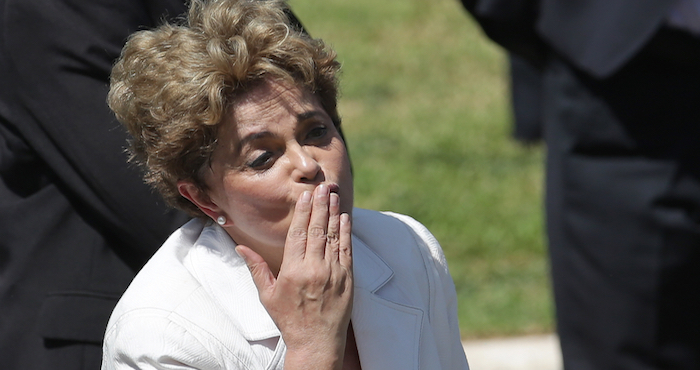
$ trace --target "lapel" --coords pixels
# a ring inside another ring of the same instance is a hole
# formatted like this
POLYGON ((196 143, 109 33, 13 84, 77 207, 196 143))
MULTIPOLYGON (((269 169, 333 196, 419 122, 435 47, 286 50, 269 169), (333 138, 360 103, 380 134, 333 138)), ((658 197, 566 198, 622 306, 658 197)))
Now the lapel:
MULTIPOLYGON (((397 290, 392 281, 394 272, 384 260, 357 236, 353 234, 353 267, 355 282, 355 294, 351 318, 363 370, 418 369, 421 331, 424 314, 421 309, 385 299, 397 290)), ((205 228, 194 248, 197 252, 191 253, 192 272, 224 309, 233 320, 238 331, 250 342, 280 336, 280 332, 261 304, 250 273, 243 260, 234 251, 235 244, 221 228, 215 226, 205 228)), ((285 347, 280 339, 269 369, 282 366, 285 347)))
POLYGON ((397 369, 418 369, 421 331, 423 316, 422 310, 385 299, 382 293, 395 289, 390 282, 394 274, 391 268, 370 248, 360 239, 353 235, 353 255, 355 286, 355 295, 351 318, 363 370, 380 369, 384 370, 397 369))

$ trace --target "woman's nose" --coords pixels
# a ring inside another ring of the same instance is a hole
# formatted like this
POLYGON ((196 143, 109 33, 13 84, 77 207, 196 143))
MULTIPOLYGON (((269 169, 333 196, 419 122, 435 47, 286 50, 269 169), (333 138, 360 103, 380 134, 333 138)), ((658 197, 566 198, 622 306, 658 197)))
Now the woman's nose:
POLYGON ((291 149, 292 165, 294 166, 293 171, 293 176, 295 181, 304 182, 312 182, 317 180, 321 169, 321 166, 307 149, 301 146, 296 146, 291 149))

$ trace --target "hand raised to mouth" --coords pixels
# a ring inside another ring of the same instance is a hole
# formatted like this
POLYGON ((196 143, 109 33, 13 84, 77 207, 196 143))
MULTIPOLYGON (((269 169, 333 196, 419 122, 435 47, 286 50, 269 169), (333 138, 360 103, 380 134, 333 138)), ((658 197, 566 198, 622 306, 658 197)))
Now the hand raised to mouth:
POLYGON ((301 194, 296 204, 294 215, 286 239, 283 262, 276 278, 262 257, 246 246, 239 245, 236 249, 245 260, 251 272, 262 303, 280 330, 287 347, 286 368, 323 369, 339 369, 342 365, 347 333, 352 307, 353 292, 351 224, 349 215, 340 211, 338 194, 331 192, 329 186, 321 184, 312 193, 307 191, 301 194))

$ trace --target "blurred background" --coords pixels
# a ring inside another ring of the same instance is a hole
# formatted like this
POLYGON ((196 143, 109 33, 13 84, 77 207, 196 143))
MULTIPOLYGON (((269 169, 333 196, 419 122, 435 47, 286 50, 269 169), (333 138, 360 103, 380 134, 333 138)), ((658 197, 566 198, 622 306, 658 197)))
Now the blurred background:
POLYGON ((355 173, 355 205, 364 208, 393 211, 410 215, 425 224, 443 245, 458 293, 460 323, 463 339, 470 339, 548 333, 553 331, 553 309, 543 229, 543 146, 524 146, 512 139, 512 119, 505 53, 485 38, 457 0, 290 0, 289 4, 312 36, 322 38, 336 50, 342 63, 340 111, 355 173))

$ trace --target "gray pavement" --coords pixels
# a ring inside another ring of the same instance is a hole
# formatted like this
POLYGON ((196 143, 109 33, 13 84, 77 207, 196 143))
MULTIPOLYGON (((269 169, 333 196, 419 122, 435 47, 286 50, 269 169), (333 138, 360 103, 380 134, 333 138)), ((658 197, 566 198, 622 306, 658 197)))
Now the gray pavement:
POLYGON ((541 335, 510 338, 464 341, 463 344, 471 370, 562 370, 562 362, 558 339, 553 333, 549 335, 541 335))

